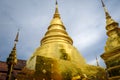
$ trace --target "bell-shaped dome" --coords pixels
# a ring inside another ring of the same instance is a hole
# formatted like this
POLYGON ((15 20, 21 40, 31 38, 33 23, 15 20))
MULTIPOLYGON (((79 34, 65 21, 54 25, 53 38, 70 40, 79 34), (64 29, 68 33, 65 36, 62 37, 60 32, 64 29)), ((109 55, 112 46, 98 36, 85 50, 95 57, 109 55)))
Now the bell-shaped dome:
POLYGON ((73 44, 73 41, 72 40, 67 33, 63 23, 60 17, 60 15, 58 9, 58 5, 56 5, 56 7, 54 15, 52 21, 51 19, 50 26, 49 25, 48 30, 45 35, 41 41, 41 46, 43 44, 55 42, 62 42, 66 43, 73 44))

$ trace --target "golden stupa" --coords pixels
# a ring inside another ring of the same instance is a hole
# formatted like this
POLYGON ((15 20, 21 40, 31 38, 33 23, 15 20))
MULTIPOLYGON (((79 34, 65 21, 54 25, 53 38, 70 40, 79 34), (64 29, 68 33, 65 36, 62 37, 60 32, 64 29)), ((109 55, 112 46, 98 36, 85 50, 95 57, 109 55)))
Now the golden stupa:
POLYGON ((101 57, 104 61, 106 65, 107 69, 106 67, 106 70, 109 75, 108 76, 108 80, 120 80, 120 30, 119 23, 117 22, 112 18, 107 10, 106 6, 105 5, 102 0, 101 0, 102 2, 102 3, 104 10, 106 18, 106 29, 108 38, 107 39, 105 47, 105 51, 104 52, 101 56, 101 57))
POLYGON ((50 23, 49 28, 48 26, 48 31, 46 32, 44 37, 42 38, 40 47, 38 47, 28 61, 26 66, 23 70, 23 72, 24 74, 21 74, 17 76, 20 77, 20 80, 28 80, 26 79, 33 80, 89 80, 98 80, 96 79, 102 80, 106 80, 106 74, 104 69, 98 66, 95 66, 86 64, 85 60, 79 52, 73 45, 73 41, 69 36, 66 31, 66 29, 60 17, 60 15, 58 9, 58 5, 56 1, 56 7, 55 12, 53 18, 50 23), (25 73, 27 76, 24 77, 24 75, 25 73))

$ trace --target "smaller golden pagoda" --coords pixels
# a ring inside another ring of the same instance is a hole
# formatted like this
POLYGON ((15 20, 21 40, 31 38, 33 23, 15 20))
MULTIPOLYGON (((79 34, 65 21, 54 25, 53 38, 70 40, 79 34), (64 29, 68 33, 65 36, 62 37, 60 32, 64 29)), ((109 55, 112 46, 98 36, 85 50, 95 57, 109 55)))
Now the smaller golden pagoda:
POLYGON ((13 80, 14 79, 13 75, 13 71, 14 67, 17 63, 17 58, 16 49, 16 45, 18 41, 19 32, 18 30, 16 37, 14 41, 14 46, 10 54, 9 55, 9 56, 6 61, 8 69, 7 74, 6 80, 13 80))
POLYGON ((107 10, 105 6, 105 5, 102 0, 101 0, 102 2, 103 7, 105 12, 106 18, 106 27, 108 38, 106 42, 105 49, 105 51, 101 56, 103 59, 107 67, 107 69, 109 80, 120 80, 120 31, 119 24, 115 21, 112 19, 107 10))

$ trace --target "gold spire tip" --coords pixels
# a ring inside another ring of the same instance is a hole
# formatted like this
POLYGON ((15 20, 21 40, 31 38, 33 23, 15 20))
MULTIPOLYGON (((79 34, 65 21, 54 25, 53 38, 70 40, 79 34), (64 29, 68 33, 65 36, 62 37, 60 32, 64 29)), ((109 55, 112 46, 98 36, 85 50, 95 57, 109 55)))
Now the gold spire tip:
POLYGON ((105 8, 105 5, 103 1, 104 0, 101 0, 103 8, 104 6, 105 8))
POLYGON ((18 29, 18 31, 16 37, 14 41, 17 42, 18 42, 19 33, 20 29, 18 29))
POLYGON ((111 18, 108 12, 107 8, 106 8, 104 3, 103 0, 101 0, 102 5, 104 9, 106 16, 106 18, 111 18))
POLYGON ((60 17, 58 9, 58 4, 57 0, 56 1, 56 6, 54 16, 53 18, 60 18, 60 17))
POLYGON ((56 8, 58 8, 58 1, 56 0, 56 4, 55 2, 56 8))
POLYGON ((58 5, 58 4, 57 0, 56 1, 56 5, 58 5))

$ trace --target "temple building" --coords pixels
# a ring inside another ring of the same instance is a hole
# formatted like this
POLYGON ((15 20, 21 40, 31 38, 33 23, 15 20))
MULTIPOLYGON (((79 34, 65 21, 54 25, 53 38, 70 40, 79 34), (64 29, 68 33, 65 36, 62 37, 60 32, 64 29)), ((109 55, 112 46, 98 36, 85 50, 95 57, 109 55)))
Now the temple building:
POLYGON ((105 51, 101 56, 105 63, 107 67, 107 69, 106 69, 108 73, 109 79, 110 80, 120 80, 120 32, 119 23, 112 19, 107 10, 104 3, 103 2, 102 0, 102 4, 105 12, 106 18, 106 27, 108 38, 106 42, 105 49, 105 51))
MULTIPOLYGON (((17 62, 17 63, 14 67, 12 73, 12 79, 15 79, 17 74, 21 72, 21 70, 25 67, 26 63, 26 60, 22 60, 18 59, 17 62)), ((0 80, 6 80, 8 70, 6 62, 2 61, 0 61, 0 80)))
POLYGON ((65 27, 61 19, 60 14, 58 8, 58 4, 56 0, 55 10, 54 14, 49 26, 48 27, 47 31, 41 41, 40 46, 36 49, 32 55, 27 61, 23 60, 17 60, 16 57, 16 43, 18 40, 18 34, 16 37, 14 46, 8 58, 7 59, 7 63, 3 62, 0 61, 0 77, 1 75, 0 80, 5 80, 5 79, 10 77, 10 73, 12 77, 10 78, 13 80, 17 79, 18 80, 120 80, 120 35, 120 31, 119 24, 111 18, 102 0, 101 0, 105 12, 106 18, 106 27, 108 38, 106 42, 105 49, 105 51, 101 56, 105 63, 107 67, 106 69, 100 67, 96 57, 97 65, 97 66, 87 64, 84 58, 80 53, 73 45, 73 41, 72 39, 67 32, 65 27), (9 69, 13 68, 12 69, 12 70, 9 69))

